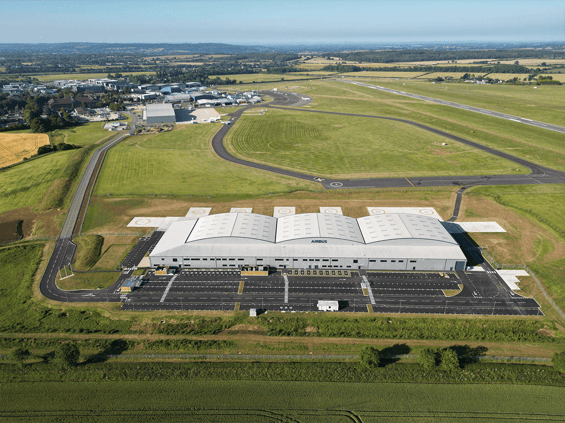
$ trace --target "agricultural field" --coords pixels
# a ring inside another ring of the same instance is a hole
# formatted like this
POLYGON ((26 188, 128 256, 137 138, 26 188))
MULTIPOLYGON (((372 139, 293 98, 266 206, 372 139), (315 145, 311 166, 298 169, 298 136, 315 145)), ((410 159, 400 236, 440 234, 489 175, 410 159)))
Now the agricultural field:
POLYGON ((152 381, 68 383, 46 382, 0 385, 0 392, 5 401, 1 416, 15 422, 32 420, 39 423, 52 421, 55 415, 58 422, 74 422, 78 420, 93 422, 104 422, 115 419, 125 422, 174 421, 193 422, 257 422, 290 421, 302 423, 326 422, 344 423, 356 420, 371 423, 383 421, 392 422, 421 421, 448 422, 489 422, 500 419, 528 421, 546 417, 554 421, 562 421, 565 410, 562 400, 563 388, 528 385, 480 385, 434 384, 278 382, 249 381, 192 380, 188 381, 152 381), (125 408, 124 400, 132 391, 144 401, 130 401, 125 408))
POLYGON ((514 78, 518 78, 519 81, 523 81, 525 80, 527 81, 529 76, 528 74, 524 74, 504 73, 489 73, 482 76, 487 77, 494 79, 498 79, 504 81, 510 80, 514 78))
POLYGON ((211 139, 220 126, 212 124, 190 125, 157 135, 139 136, 129 138, 112 149, 107 156, 94 191, 94 195, 128 195, 132 196, 159 195, 186 196, 217 196, 258 195, 308 189, 315 185, 309 183, 260 171, 255 171, 223 161, 215 156, 211 147, 211 139))
POLYGON ((50 144, 49 137, 45 134, 21 133, 23 134, 0 133, 0 168, 8 166, 22 161, 36 154, 39 147, 50 144))
POLYGON ((231 153, 241 158, 326 177, 347 178, 466 174, 520 173, 514 164, 469 147, 464 146, 403 123, 384 120, 303 113, 291 111, 269 110, 266 115, 242 117, 228 135, 226 146, 231 153), (447 146, 440 145, 447 140, 447 146))

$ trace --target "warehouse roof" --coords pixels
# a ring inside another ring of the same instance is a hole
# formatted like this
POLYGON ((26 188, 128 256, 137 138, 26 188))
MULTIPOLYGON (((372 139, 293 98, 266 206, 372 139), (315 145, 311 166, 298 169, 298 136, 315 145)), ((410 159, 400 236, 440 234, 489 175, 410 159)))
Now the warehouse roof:
POLYGON ((306 238, 319 237, 340 239, 353 242, 364 243, 363 237, 358 226, 356 219, 341 215, 335 215, 315 213, 309 213, 286 216, 278 219, 276 242, 282 242, 306 238))
POLYGON ((174 110, 171 104, 165 104, 148 104, 146 107, 146 118, 154 117, 175 116, 174 110))
POLYGON ((338 255, 343 256, 362 257, 378 250, 381 256, 399 257, 398 256, 436 257, 440 251, 444 255, 461 255, 458 245, 437 219, 431 217, 401 214, 374 215, 356 219, 341 215, 311 213, 286 216, 278 218, 250 213, 224 213, 187 220, 180 220, 172 223, 155 248, 151 255, 182 255, 213 256, 215 251, 235 256, 272 254, 282 256, 306 254, 319 257, 338 255), (446 253, 456 245, 458 252, 446 253))

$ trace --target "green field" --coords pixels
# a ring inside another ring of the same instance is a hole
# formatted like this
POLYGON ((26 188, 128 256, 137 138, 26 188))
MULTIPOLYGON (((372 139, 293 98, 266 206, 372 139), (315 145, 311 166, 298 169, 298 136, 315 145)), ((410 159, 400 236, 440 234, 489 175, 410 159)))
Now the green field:
MULTIPOLYGON (((331 111, 397 117, 403 118, 431 126, 461 137, 545 166, 565 171, 565 144, 561 133, 467 111, 409 98, 377 90, 336 81, 308 81, 308 87, 296 88, 295 91, 313 96, 314 101, 306 108, 331 111)), ((429 82, 409 81, 404 84, 381 81, 377 82, 368 80, 369 83, 403 89, 409 86, 432 87, 437 91, 420 93, 441 98, 448 98, 451 91, 461 92, 469 88, 469 92, 479 98, 482 89, 493 89, 492 95, 507 88, 516 95, 505 100, 515 105, 520 103, 519 92, 536 95, 532 87, 496 86, 485 86, 466 84, 433 84, 429 82), (443 91, 443 96, 436 95, 438 91, 443 91), (526 93, 525 89, 531 90, 526 93)), ((556 114, 562 122, 565 108, 555 97, 562 87, 539 87, 546 91, 538 100, 544 116, 554 116, 556 110, 562 110, 556 114), (547 91, 556 90, 548 95, 547 91), (543 104, 547 99, 550 104, 543 104)), ((529 116, 521 114, 526 117, 550 122, 542 116, 529 116)), ((454 95, 454 99, 464 104, 471 104, 454 95)), ((280 83, 272 86, 284 91, 285 87, 280 83)), ((505 102, 501 93, 496 101, 505 102)), ((518 111, 514 110, 499 110, 507 113, 518 111)), ((531 100, 525 97, 527 103, 531 100)))
POLYGON ((107 138, 112 137, 116 134, 103 129, 105 122, 93 122, 75 127, 66 129, 53 131, 51 134, 51 142, 54 144, 65 142, 71 144, 83 146, 93 144, 107 138))
POLYGON ((232 154, 245 159, 326 177, 344 178, 437 175, 494 174, 519 173, 515 164, 404 123, 385 120, 276 110, 270 110, 265 116, 243 116, 228 135, 226 146, 232 154), (449 145, 442 146, 443 141, 449 145))
POLYGON ((300 73, 295 75, 294 73, 280 74, 273 74, 262 72, 263 73, 251 74, 243 74, 221 75, 210 75, 210 78, 213 79, 217 77, 224 79, 228 78, 231 80, 235 80, 239 83, 240 81, 244 83, 261 82, 277 81, 281 81, 281 79, 287 80, 302 79, 308 79, 311 77, 300 73))
POLYGON ((134 382, 54 383, 43 382, 0 385, 4 405, 0 413, 0 419, 13 422, 74 422, 78 421, 101 422, 113 421, 134 422, 287 422, 303 423, 324 422, 336 423, 359 422, 371 423, 382 422, 453 422, 532 421, 565 421, 564 390, 560 387, 489 385, 361 383, 338 383, 235 381, 192 381, 134 382))
POLYGON ((95 195, 140 195, 219 196, 256 195, 286 192, 306 189, 315 186, 309 183, 254 170, 228 163, 216 157, 211 149, 210 140, 220 126, 211 124, 187 125, 173 131, 154 136, 139 136, 130 138, 111 149, 106 158, 95 191, 95 195))
MULTIPOLYGON (((534 86, 522 85, 484 85, 464 83, 456 84, 433 84, 429 82, 417 81, 396 82, 392 81, 379 81, 376 85, 454 102, 514 115, 557 125, 565 126, 565 104, 562 100, 565 96, 565 86, 539 86, 534 90, 534 86)), ((499 78, 511 79, 513 74, 489 74, 490 78, 494 75, 499 78)))
POLYGON ((65 169, 69 160, 77 151, 69 151, 58 152, 8 169, 4 171, 0 172, 0 214, 13 209, 34 206, 40 203, 55 180, 63 178, 65 174, 65 169))

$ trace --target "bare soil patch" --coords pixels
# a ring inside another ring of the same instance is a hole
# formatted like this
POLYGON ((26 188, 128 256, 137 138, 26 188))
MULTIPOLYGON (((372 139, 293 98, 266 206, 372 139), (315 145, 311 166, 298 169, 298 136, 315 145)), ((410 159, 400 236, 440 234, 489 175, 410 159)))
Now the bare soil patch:
POLYGON ((56 220, 62 212, 58 210, 51 210, 43 212, 37 212, 32 210, 31 207, 25 207, 8 211, 4 213, 0 214, 0 225, 10 222, 18 221, 22 221, 21 230, 23 237, 38 236, 57 236, 60 231, 60 227, 56 220))

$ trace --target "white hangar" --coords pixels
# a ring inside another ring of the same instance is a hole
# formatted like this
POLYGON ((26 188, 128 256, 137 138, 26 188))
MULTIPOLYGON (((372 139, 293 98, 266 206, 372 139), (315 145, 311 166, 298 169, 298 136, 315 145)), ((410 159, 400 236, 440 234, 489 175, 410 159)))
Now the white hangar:
POLYGON ((439 271, 464 270, 466 265, 466 259, 458 244, 437 219, 431 217, 408 214, 395 214, 373 215, 357 219, 341 215, 312 213, 292 215, 278 218, 250 213, 226 213, 196 218, 188 218, 173 222, 156 245, 149 258, 152 267, 161 266, 204 268, 239 268, 243 266, 269 266, 279 268, 318 269, 434 270, 439 271))

